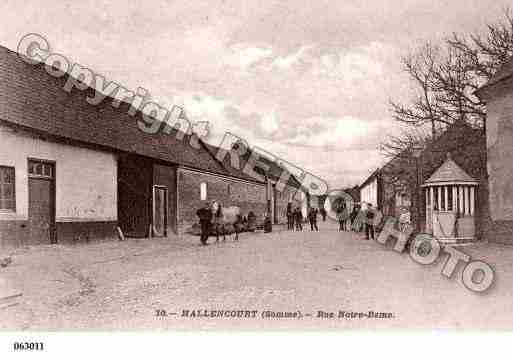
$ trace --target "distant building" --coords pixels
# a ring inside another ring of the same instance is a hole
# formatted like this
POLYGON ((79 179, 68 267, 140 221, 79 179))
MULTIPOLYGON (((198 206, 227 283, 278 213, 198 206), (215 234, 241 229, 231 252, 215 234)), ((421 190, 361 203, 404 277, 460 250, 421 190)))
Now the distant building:
POLYGON ((397 217, 405 211, 410 211, 412 204, 412 194, 415 189, 415 182, 412 183, 411 175, 415 175, 416 165, 414 159, 409 151, 403 151, 390 160, 380 170, 381 188, 380 199, 380 209, 385 216, 397 217))
POLYGON ((344 191, 352 197, 354 203, 359 203, 360 201, 360 189, 358 185, 355 185, 355 186, 347 188, 344 189, 344 191))
POLYGON ((360 201, 372 204, 374 208, 378 208, 385 216, 398 216, 401 209, 411 207, 411 189, 408 183, 408 179, 403 177, 409 171, 414 170, 414 164, 411 160, 410 154, 403 152, 390 160, 382 167, 374 171, 360 186, 360 201))
MULTIPOLYGON (((360 200, 360 190, 358 185, 354 185, 356 186, 345 188, 341 190, 350 195, 353 201, 353 202, 358 203, 360 200)), ((312 206, 320 208, 323 207, 328 196, 328 194, 323 194, 325 195, 315 196, 311 196, 310 202, 312 206)), ((337 190, 332 189, 332 191, 336 192, 337 190)))
POLYGON ((367 203, 371 204, 375 208, 381 208, 382 200, 382 186, 381 169, 376 169, 359 187, 359 195, 361 203, 367 203))

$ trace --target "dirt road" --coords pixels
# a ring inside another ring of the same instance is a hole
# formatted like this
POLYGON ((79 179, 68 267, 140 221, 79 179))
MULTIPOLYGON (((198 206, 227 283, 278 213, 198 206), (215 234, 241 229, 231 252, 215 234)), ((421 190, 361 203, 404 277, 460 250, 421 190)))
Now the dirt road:
POLYGON ((474 258, 486 260, 495 267, 497 278, 496 286, 487 294, 474 294, 460 283, 461 267, 453 279, 443 278, 440 273, 443 261, 431 266, 422 266, 412 261, 407 254, 401 255, 373 241, 364 241, 361 234, 336 232, 336 224, 321 223, 321 232, 290 232, 282 230, 271 233, 242 234, 239 242, 228 241, 201 247, 197 238, 191 237, 99 243, 76 246, 44 246, 19 249, 13 253, 13 264, 0 270, 2 280, 23 293, 18 305, 0 310, 0 329, 33 330, 140 329, 152 330, 173 329, 267 329, 294 328, 299 329, 368 328, 511 328, 513 324, 513 248, 494 245, 483 245, 462 249, 474 258))

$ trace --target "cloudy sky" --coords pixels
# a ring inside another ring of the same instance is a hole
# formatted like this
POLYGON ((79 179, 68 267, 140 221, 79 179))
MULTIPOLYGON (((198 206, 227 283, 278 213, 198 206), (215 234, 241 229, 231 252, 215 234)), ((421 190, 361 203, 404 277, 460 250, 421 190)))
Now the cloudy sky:
POLYGON ((423 0, 344 1, 324 0, 299 1, 267 0, 254 1, 202 0, 168 1, 62 1, 2 0, 1 5, 0 44, 14 50, 18 41, 25 33, 36 32, 45 36, 54 50, 134 90, 139 86, 149 89, 153 98, 166 105, 183 105, 190 119, 211 122, 211 143, 218 144, 223 133, 229 131, 327 180, 332 188, 359 183, 384 161, 378 150, 379 143, 389 134, 400 131, 391 119, 387 104, 389 98, 408 100, 409 83, 401 72, 400 57, 415 48, 423 40, 438 40, 453 32, 482 31, 484 24, 498 20, 508 0, 423 0))

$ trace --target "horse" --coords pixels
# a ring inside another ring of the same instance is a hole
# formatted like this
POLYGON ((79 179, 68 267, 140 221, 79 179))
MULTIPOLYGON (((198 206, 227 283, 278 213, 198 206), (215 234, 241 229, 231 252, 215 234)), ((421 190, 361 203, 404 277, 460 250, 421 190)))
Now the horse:
POLYGON ((240 208, 236 206, 225 207, 223 208, 221 204, 214 200, 211 207, 213 217, 212 221, 212 225, 214 226, 216 234, 216 242, 220 241, 219 240, 219 230, 222 230, 223 237, 223 241, 227 240, 226 239, 226 231, 225 229, 227 225, 232 225, 235 230, 235 241, 238 241, 239 225, 241 222, 242 217, 240 208))

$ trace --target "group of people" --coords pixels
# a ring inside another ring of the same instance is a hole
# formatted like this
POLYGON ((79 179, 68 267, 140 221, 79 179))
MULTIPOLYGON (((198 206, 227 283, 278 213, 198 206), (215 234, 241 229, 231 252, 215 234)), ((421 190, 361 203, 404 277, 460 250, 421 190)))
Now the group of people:
POLYGON ((303 229, 302 222, 303 224, 303 216, 300 208, 298 207, 292 208, 291 204, 290 203, 288 204, 286 216, 287 214, 287 228, 290 230, 302 231, 303 229))
MULTIPOLYGON (((303 220, 304 220, 302 212, 299 207, 292 208, 291 203, 287 208, 287 220, 288 230, 303 231, 303 220)), ((325 222, 327 213, 324 208, 319 209, 312 206, 308 211, 307 218, 310 224, 311 231, 319 231, 317 223, 317 218, 320 213, 325 222)))
MULTIPOLYGON (((224 238, 226 234, 235 232, 235 240, 238 240, 238 234, 245 231, 254 232, 257 228, 257 217, 253 211, 249 211, 247 216, 243 216, 239 207, 233 206, 223 208, 221 204, 215 201, 209 202, 205 201, 203 207, 197 210, 196 214, 199 219, 200 229, 200 241, 205 246, 210 235, 216 235, 217 241, 219 240, 219 234, 222 234, 224 238)), ((272 222, 270 213, 263 214, 263 229, 265 233, 272 232, 272 222)))
POLYGON ((205 202, 203 207, 197 210, 196 214, 199 218, 200 230, 200 240, 203 245, 206 245, 208 239, 211 234, 215 234, 218 242, 219 238, 219 234, 222 234, 225 239, 228 224, 232 226, 235 233, 235 240, 238 240, 238 233, 248 229, 250 231, 256 229, 256 216, 251 210, 247 216, 242 216, 239 207, 233 207, 223 208, 220 203, 214 201, 211 203, 205 202))
MULTIPOLYGON (((364 230, 366 239, 375 239, 375 230, 373 222, 375 214, 373 206, 369 203, 355 204, 350 214, 344 202, 336 208, 336 214, 339 225, 339 231, 348 231, 352 230, 358 232, 364 230)), ((201 230, 200 239, 202 244, 206 244, 213 228, 218 240, 220 227, 224 225, 221 220, 222 216, 222 209, 220 205, 217 207, 206 202, 204 206, 196 212, 199 219, 201 230)), ((304 218, 300 207, 293 207, 290 202, 287 207, 287 222, 288 230, 303 231, 303 224, 304 218)), ((256 230, 256 216, 253 212, 249 212, 247 217, 240 216, 232 223, 235 227, 236 234, 244 228, 256 230)), ((319 213, 322 217, 325 222, 327 214, 324 208, 319 209, 315 207, 309 207, 307 214, 307 218, 310 224, 311 231, 319 231, 317 221, 319 213)), ((272 232, 272 222, 270 216, 266 213, 264 220, 264 232, 272 232)))
POLYGON ((375 239, 375 228, 373 223, 375 214, 375 211, 371 203, 362 203, 362 206, 358 204, 355 204, 349 216, 345 207, 343 206, 337 210, 337 219, 339 223, 339 231, 348 231, 352 230, 358 232, 365 231, 366 240, 375 239))

